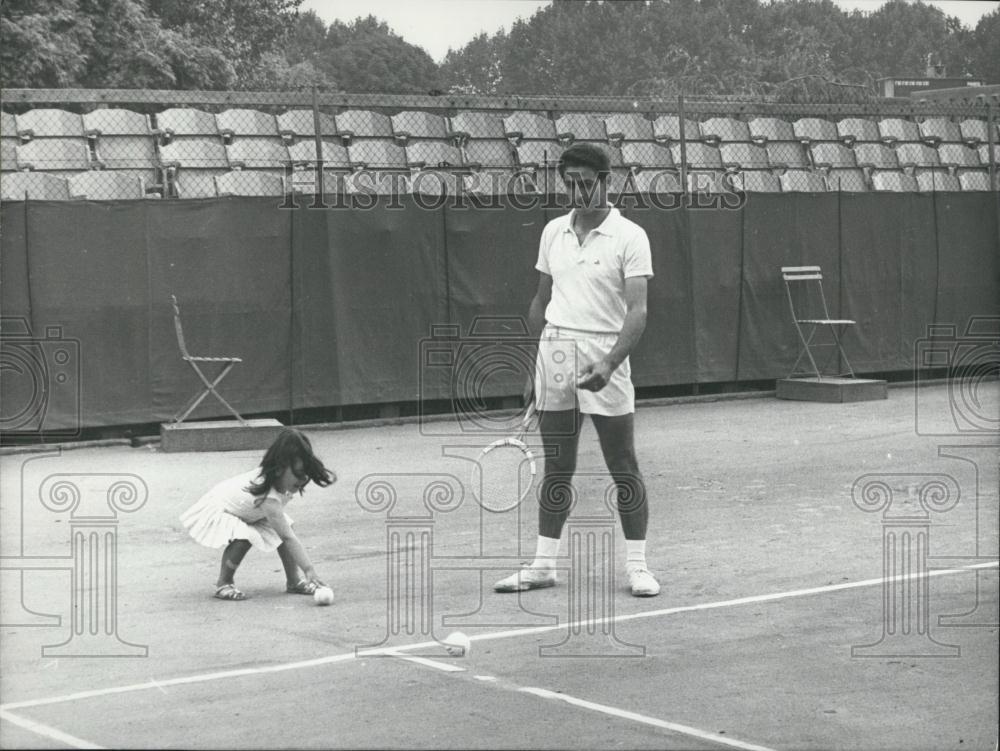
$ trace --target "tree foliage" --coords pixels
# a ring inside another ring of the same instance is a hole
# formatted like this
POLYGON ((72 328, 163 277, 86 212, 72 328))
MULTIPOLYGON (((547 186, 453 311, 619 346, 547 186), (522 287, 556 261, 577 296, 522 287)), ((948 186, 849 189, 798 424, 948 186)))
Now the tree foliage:
POLYGON ((0 67, 3 87, 102 87, 212 89, 271 89, 317 87, 355 92, 413 93, 441 89, 471 94, 658 95, 766 96, 791 101, 819 99, 849 100, 872 95, 877 77, 922 75, 929 63, 940 64, 951 78, 970 75, 1000 82, 1000 9, 982 18, 975 29, 966 28, 934 6, 907 0, 891 0, 871 13, 846 12, 829 0, 557 0, 506 30, 476 36, 461 49, 450 49, 441 66, 374 16, 328 25, 313 11, 299 12, 300 0, 4 0, 0 6, 0 67))

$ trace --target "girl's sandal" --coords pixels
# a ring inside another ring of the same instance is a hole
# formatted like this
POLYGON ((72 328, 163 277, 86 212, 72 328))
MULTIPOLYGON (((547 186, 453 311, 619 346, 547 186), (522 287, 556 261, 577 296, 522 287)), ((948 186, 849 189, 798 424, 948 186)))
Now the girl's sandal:
POLYGON ((214 595, 215 598, 226 600, 239 601, 248 599, 247 595, 231 584, 227 584, 218 587, 214 595))
POLYGON ((301 580, 293 586, 289 586, 286 588, 286 592, 292 594, 309 595, 313 595, 318 587, 316 583, 312 581, 301 580))

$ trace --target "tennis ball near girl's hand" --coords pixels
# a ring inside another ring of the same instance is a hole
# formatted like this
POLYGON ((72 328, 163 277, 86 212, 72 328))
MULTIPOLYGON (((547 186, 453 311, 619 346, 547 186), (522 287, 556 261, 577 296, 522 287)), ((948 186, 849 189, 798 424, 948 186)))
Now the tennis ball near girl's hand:
POLYGON ((469 637, 461 632, 453 632, 446 637, 442 642, 447 650, 448 654, 454 657, 460 657, 467 656, 471 650, 471 641, 469 637))
POLYGON ((321 586, 316 589, 313 596, 315 604, 322 606, 327 606, 333 604, 334 600, 334 594, 332 588, 325 586, 321 586))

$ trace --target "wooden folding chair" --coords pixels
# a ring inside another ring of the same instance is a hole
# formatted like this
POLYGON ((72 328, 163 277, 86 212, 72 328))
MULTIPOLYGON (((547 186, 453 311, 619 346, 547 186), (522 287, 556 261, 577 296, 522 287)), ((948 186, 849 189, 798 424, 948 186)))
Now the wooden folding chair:
POLYGON ((853 319, 831 319, 823 290, 821 270, 819 266, 781 267, 791 313, 801 344, 801 349, 789 377, 811 376, 821 380, 824 376, 813 355, 811 348, 825 347, 832 349, 829 360, 824 363, 824 369, 838 353, 846 367, 846 373, 826 374, 827 378, 856 377, 842 346, 841 335, 846 328, 855 324, 853 319), (833 342, 820 342, 814 341, 817 332, 823 330, 830 331, 833 342), (812 371, 799 371, 799 365, 804 357, 808 359, 812 371), (796 298, 799 302, 799 309, 806 307, 805 315, 815 315, 823 317, 801 317, 796 306, 796 298), (793 285, 797 290, 793 294, 793 285))
POLYGON ((209 393, 213 394, 235 417, 243 426, 249 425, 241 416, 217 391, 217 386, 235 365, 242 362, 241 358, 233 357, 191 356, 187 349, 183 332, 178 301, 175 296, 171 295, 174 314, 174 322, 177 339, 182 359, 190 365, 204 385, 203 389, 191 399, 184 408, 173 417, 172 423, 176 425, 182 423, 209 393), (221 365, 222 368, 211 382, 199 368, 200 363, 221 365))

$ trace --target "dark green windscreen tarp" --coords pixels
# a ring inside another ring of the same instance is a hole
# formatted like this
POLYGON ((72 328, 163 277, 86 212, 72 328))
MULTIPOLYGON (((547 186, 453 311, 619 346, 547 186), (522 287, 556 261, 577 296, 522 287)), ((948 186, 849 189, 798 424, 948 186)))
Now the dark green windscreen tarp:
MULTIPOLYGON (((528 202, 499 208, 420 205, 414 197, 375 200, 369 208, 310 209, 305 198, 297 210, 280 209, 275 198, 234 198, 154 202, 4 202, 0 219, 0 284, 4 342, 3 416, 5 429, 16 429, 11 416, 38 421, 49 431, 165 420, 201 388, 195 374, 180 359, 168 296, 178 295, 190 354, 243 357, 220 390, 243 413, 451 397, 453 365, 428 362, 427 347, 434 332, 467 339, 475 321, 487 321, 487 335, 515 333, 537 287, 536 256, 543 224, 567 211, 528 202)), ((961 336, 973 317, 999 315, 1000 281, 996 197, 990 193, 872 194, 750 194, 742 207, 643 209, 634 203, 623 212, 649 233, 655 275, 650 284, 647 329, 631 360, 637 386, 772 379, 786 376, 800 348, 779 271, 782 265, 821 265, 831 315, 858 320, 844 341, 858 373, 910 369, 915 345, 933 322, 951 324, 961 336)), ((522 392, 516 369, 481 375, 485 396, 506 396, 522 392)), ((194 417, 226 417, 224 409, 208 397, 194 417)))

